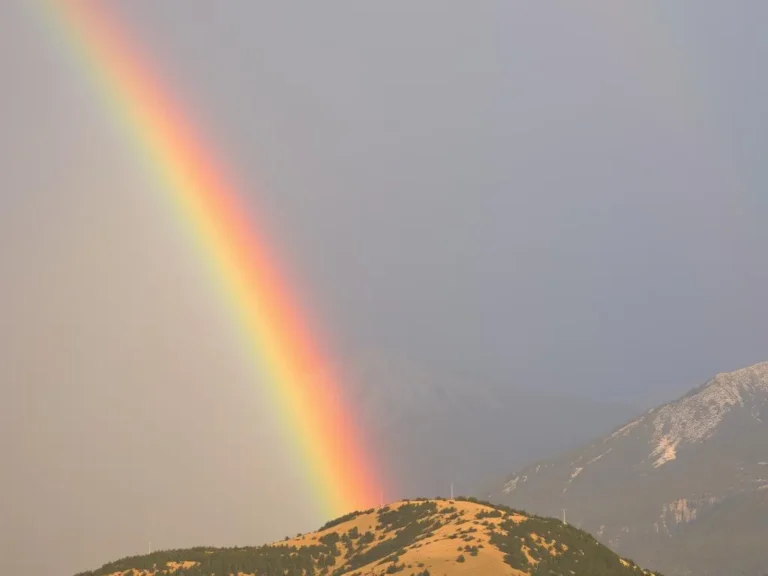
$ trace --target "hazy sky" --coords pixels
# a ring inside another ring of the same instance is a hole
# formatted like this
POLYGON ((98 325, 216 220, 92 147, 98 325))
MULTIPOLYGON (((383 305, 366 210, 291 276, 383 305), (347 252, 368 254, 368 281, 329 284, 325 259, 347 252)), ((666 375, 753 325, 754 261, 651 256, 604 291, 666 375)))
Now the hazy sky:
MULTIPOLYGON (((243 199, 266 225, 300 296, 342 365, 372 355, 482 373, 530 390, 631 402, 644 407, 673 398, 717 373, 766 359, 768 274, 763 253, 768 243, 768 152, 766 2, 615 3, 413 2, 285 2, 111 1, 139 45, 241 184, 243 199)), ((305 481, 291 464, 204 267, 162 199, 162 192, 98 95, 81 65, 28 1, 0 3, 0 274, 0 458, 0 569, 20 576, 68 573, 144 549, 153 537, 157 546, 254 543, 312 527, 306 512, 305 481)))

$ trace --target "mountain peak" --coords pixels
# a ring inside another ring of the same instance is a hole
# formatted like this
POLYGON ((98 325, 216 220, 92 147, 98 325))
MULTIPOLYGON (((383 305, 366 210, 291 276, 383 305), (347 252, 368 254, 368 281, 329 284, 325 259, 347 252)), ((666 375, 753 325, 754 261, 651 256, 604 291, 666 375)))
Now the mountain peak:
POLYGON ((725 388, 738 389, 746 391, 757 390, 768 391, 768 361, 747 367, 730 372, 718 373, 706 386, 725 388))
POLYGON ((604 542, 621 553, 669 574, 715 576, 730 573, 755 574, 768 560, 764 543, 768 537, 768 367, 768 361, 734 371, 721 373, 676 400, 649 411, 606 436, 553 459, 532 464, 507 479, 493 498, 512 506, 547 515, 555 515, 567 508, 569 521, 594 533, 604 542), (686 557, 683 551, 697 548, 708 550, 708 561, 686 557), (709 537, 716 533, 722 536, 715 541, 709 537))
POLYGON ((644 418, 650 418, 653 429, 653 441, 654 447, 651 455, 654 467, 659 467, 676 458, 679 446, 705 440, 712 436, 727 414, 735 407, 743 407, 757 392, 768 391, 768 361, 731 372, 720 373, 703 386, 693 390, 680 399, 649 412, 644 418))

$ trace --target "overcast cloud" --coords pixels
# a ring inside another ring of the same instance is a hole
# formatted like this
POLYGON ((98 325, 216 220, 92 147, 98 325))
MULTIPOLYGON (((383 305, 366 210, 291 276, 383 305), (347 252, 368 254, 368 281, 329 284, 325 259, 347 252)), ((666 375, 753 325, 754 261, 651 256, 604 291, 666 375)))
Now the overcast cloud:
MULTIPOLYGON (((246 204, 258 215, 328 346, 342 366, 370 354, 488 375, 527 390, 650 405, 671 399, 717 373, 767 359, 768 232, 766 74, 768 4, 761 2, 616 3, 410 2, 147 2, 109 2, 237 179, 246 204)), ((203 267, 132 144, 126 141, 78 62, 27 1, 0 5, 0 278, 0 459, 0 569, 18 576, 65 574, 155 546, 256 543, 314 527, 305 484, 287 451, 203 267)))

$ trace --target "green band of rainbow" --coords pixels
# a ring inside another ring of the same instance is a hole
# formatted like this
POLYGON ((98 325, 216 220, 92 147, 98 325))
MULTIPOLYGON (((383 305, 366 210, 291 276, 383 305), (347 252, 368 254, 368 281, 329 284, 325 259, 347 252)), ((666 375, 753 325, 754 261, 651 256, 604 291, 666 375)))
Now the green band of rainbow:
POLYGON ((283 281, 265 240, 260 238, 210 149, 206 150, 169 95, 115 21, 92 0, 50 0, 48 11, 96 82, 114 114, 131 135, 136 149, 152 162, 181 219, 190 225, 195 237, 223 290, 226 305, 230 308, 279 413, 294 442, 299 461, 322 514, 332 516, 374 505, 379 500, 380 486, 354 420, 327 359, 321 354, 283 281))

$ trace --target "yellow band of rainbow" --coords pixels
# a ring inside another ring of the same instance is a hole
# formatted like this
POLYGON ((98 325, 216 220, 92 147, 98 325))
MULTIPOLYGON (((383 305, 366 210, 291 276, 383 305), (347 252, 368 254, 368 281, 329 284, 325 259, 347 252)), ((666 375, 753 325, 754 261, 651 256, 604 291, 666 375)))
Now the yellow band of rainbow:
POLYGON ((97 2, 89 0, 49 0, 49 12, 100 89, 115 116, 128 131, 137 150, 152 162, 181 219, 190 225, 198 245, 213 270, 259 370, 284 424, 289 428, 298 460, 321 513, 329 517, 372 506, 379 500, 380 484, 349 407, 328 361, 320 351, 281 276, 267 243, 260 237, 214 155, 204 147, 169 94, 125 34, 114 17, 110 18, 97 2))

